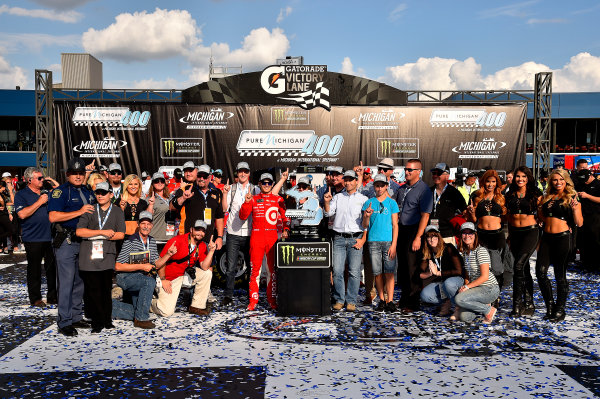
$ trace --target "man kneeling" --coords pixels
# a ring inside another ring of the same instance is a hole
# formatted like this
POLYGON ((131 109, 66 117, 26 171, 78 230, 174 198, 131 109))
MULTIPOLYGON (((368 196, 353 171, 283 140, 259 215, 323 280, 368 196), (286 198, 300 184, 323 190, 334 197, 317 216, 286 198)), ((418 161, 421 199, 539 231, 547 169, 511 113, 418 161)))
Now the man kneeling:
POLYGON ((205 235, 207 224, 202 220, 196 220, 189 234, 179 235, 170 239, 160 255, 164 257, 174 244, 177 250, 174 255, 170 257, 165 267, 158 270, 162 286, 159 290, 158 298, 153 298, 151 309, 155 314, 166 317, 170 316, 174 313, 178 297, 186 274, 193 280, 194 293, 191 305, 188 309, 190 313, 198 315, 209 315, 210 311, 206 306, 212 278, 212 271, 211 264, 216 246, 212 241, 207 245, 202 241, 205 235))

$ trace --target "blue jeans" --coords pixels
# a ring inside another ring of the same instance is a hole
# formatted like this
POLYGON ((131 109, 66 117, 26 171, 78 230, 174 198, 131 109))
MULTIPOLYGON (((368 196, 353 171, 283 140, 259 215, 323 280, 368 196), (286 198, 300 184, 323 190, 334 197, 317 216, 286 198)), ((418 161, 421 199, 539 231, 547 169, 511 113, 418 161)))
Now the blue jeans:
POLYGON ((334 288, 333 297, 336 303, 356 305, 360 282, 360 271, 363 249, 352 248, 356 243, 356 238, 347 238, 337 235, 334 237, 333 254, 333 278, 334 288), (348 268, 349 272, 347 286, 345 287, 344 279, 345 263, 347 258, 348 260, 348 268))
POLYGON ((497 299, 499 295, 499 288, 497 284, 492 285, 475 287, 459 293, 455 297, 455 304, 460 307, 460 320, 466 322, 470 322, 479 316, 485 315, 489 313, 491 309, 491 303, 497 299))
POLYGON ((395 273, 396 269, 396 258, 392 259, 388 258, 388 251, 391 245, 391 241, 372 241, 367 243, 369 253, 372 266, 372 270, 373 276, 377 276, 383 273, 395 273))
POLYGON ((59 248, 55 248, 55 253, 57 272, 58 313, 58 319, 57 323, 60 328, 66 327, 83 319, 83 304, 84 284, 79 273, 79 257, 80 243, 75 241, 70 244, 65 240, 59 248))
POLYGON ((232 299, 234 290, 236 273, 238 268, 238 262, 240 251, 243 255, 246 263, 246 267, 250 268, 249 247, 249 236, 243 236, 231 234, 227 234, 226 239, 227 268, 226 285, 224 292, 224 296, 232 299))
POLYGON ((154 290, 156 283, 156 279, 150 276, 145 275, 139 272, 126 272, 116 274, 116 281, 118 286, 131 295, 132 303, 127 303, 113 299, 112 304, 112 317, 118 319, 145 321, 149 320, 149 312, 154 290))
POLYGON ((458 275, 453 277, 450 277, 443 281, 439 282, 434 282, 426 286, 421 292, 420 296, 422 301, 426 303, 437 304, 441 304, 446 299, 450 299, 453 304, 458 290, 464 283, 464 279, 458 275))

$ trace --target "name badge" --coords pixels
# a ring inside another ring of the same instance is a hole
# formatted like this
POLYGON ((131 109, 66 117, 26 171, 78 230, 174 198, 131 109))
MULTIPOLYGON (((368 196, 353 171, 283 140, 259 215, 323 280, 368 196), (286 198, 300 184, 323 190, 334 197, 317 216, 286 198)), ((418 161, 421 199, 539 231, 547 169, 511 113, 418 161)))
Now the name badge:
POLYGON ((212 213, 212 209, 210 208, 205 208, 204 213, 204 221, 207 225, 210 224, 211 224, 212 213))
POLYGON ((167 223, 166 228, 166 235, 169 236, 174 236, 175 234, 175 224, 173 224, 167 223))
POLYGON ((92 250, 91 259, 103 259, 103 241, 101 240, 95 240, 93 241, 92 242, 92 250))

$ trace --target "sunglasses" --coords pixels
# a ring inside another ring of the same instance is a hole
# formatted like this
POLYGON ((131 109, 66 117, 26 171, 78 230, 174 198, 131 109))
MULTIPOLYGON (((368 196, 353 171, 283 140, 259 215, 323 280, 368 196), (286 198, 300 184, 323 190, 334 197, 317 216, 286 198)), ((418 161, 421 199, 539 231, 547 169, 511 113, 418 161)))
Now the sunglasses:
POLYGON ((476 233, 471 231, 469 232, 462 232, 462 235, 465 236, 474 236, 475 234, 476 233))
POLYGON ((112 175, 122 175, 122 171, 118 170, 112 170, 114 171, 110 171, 109 174, 112 175))
POLYGON ((84 172, 70 172, 69 175, 78 176, 84 176, 87 174, 84 172))
POLYGON ((303 190, 308 189, 308 186, 304 184, 298 184, 298 189, 302 189, 303 190))
POLYGON ((405 168, 403 169, 407 172, 411 172, 421 170, 418 168, 405 168))
POLYGON ((187 168, 182 171, 185 173, 190 173, 194 171, 196 169, 194 168, 187 168))
POLYGON ((273 184, 273 182, 271 181, 263 181, 262 180, 261 185, 268 186, 274 185, 273 184))
POLYGON ((236 172, 240 173, 249 174, 250 172, 250 170, 246 169, 240 169, 236 172))
POLYGON ((222 178, 222 175, 220 174, 214 174, 212 175, 216 178, 222 178))
POLYGON ((444 173, 440 171, 433 171, 431 172, 432 176, 440 176, 444 173))
POLYGON ((426 236, 426 239, 431 239, 435 238, 438 239, 439 237, 437 235, 433 234, 434 235, 430 235, 426 236))
POLYGON ((155 184, 160 183, 165 184, 166 180, 165 182, 165 179, 155 179, 154 181, 153 179, 153 184, 155 184))
POLYGON ((385 172, 390 171, 393 169, 389 168, 378 168, 378 172, 379 171, 385 172))
POLYGON ((199 172, 198 177, 202 179, 207 179, 209 178, 209 174, 205 173, 200 173, 199 172))
POLYGON ((32 180, 36 180, 41 181, 45 178, 42 176, 36 178, 32 178, 32 180))
POLYGON ((104 196, 110 193, 109 191, 101 190, 97 190, 96 189, 95 194, 100 196, 104 196))
POLYGON ((327 176, 337 176, 341 174, 342 173, 334 172, 329 172, 328 171, 327 176))

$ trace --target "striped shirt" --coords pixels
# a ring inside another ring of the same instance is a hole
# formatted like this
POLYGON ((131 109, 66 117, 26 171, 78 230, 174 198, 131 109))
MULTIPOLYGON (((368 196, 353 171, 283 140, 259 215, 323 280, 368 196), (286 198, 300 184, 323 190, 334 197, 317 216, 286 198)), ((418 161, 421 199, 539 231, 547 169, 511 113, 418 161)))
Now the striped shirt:
MULTIPOLYGON (((463 252, 464 265, 470 282, 477 280, 481 275, 480 264, 487 264, 489 269, 491 264, 490 257, 487 249, 481 246, 479 246, 469 253, 463 252)), ((488 280, 481 284, 480 286, 498 285, 497 281, 493 273, 489 270, 488 276, 488 280)))
POLYGON ((130 263, 130 254, 142 252, 149 251, 149 263, 154 265, 156 261, 159 257, 156 242, 153 237, 149 236, 146 244, 143 243, 139 235, 139 233, 135 233, 124 240, 123 245, 121 251, 118 256, 116 262, 119 263, 130 263))

